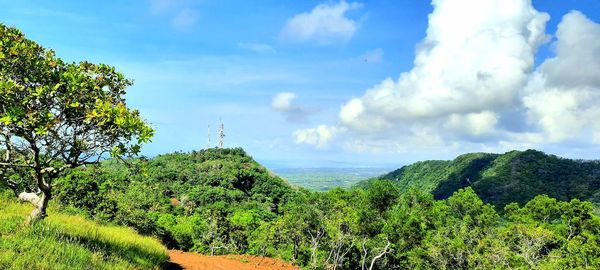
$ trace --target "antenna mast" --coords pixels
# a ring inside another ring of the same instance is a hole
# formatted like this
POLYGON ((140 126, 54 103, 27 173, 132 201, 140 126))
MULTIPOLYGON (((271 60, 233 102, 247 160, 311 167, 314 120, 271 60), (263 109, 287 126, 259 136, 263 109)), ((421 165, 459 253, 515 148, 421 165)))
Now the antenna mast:
POLYGON ((207 136, 208 140, 207 141, 207 149, 211 148, 211 140, 210 125, 208 125, 208 129, 207 136))
POLYGON ((224 125, 222 121, 221 119, 221 121, 219 133, 219 137, 218 148, 224 148, 224 137, 225 139, 224 125))

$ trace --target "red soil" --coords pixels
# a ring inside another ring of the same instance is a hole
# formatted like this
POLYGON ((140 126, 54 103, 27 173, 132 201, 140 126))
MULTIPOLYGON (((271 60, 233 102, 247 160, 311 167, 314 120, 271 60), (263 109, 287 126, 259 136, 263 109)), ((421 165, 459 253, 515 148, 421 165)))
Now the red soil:
POLYGON ((169 251, 171 266, 170 264, 169 269, 205 270, 299 270, 301 269, 290 264, 275 259, 262 257, 243 255, 208 256, 199 254, 171 250, 173 251, 169 251))

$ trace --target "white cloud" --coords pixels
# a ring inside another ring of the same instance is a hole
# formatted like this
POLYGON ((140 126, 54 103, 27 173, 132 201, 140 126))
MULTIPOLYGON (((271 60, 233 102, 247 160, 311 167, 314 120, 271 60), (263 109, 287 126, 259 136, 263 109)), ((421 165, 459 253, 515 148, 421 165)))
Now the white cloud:
POLYGON ((448 145, 437 132, 429 127, 415 126, 404 132, 396 133, 390 136, 390 134, 378 134, 367 134, 364 136, 355 137, 343 143, 343 147, 348 150, 355 152, 360 152, 364 153, 368 152, 375 153, 394 153, 414 151, 425 151, 431 149, 448 149, 452 148, 452 145, 448 145))
POLYGON ((384 52, 383 49, 379 48, 373 50, 365 52, 361 57, 362 60, 366 63, 381 63, 383 59, 384 52))
POLYGON ((479 143, 483 140, 493 140, 497 143, 508 137, 517 137, 514 131, 502 130, 507 124, 503 117, 506 112, 519 112, 522 100, 522 90, 527 84, 534 66, 534 58, 539 46, 549 39, 544 30, 550 15, 536 11, 529 0, 433 0, 434 11, 429 15, 429 23, 425 39, 418 45, 413 69, 401 74, 397 80, 388 78, 366 91, 363 96, 352 99, 342 106, 339 113, 339 126, 349 128, 357 139, 366 139, 372 146, 374 141, 396 141, 397 149, 438 146, 454 147, 463 143, 479 143))
POLYGON ((308 116, 312 113, 312 110, 303 106, 292 104, 296 97, 296 94, 289 92, 280 92, 274 96, 271 103, 271 107, 285 116, 287 121, 294 122, 304 122, 308 116))
POLYGON ((337 41, 348 41, 354 34, 358 27, 358 23, 345 15, 347 12, 361 8, 362 4, 354 2, 350 4, 343 0, 337 3, 324 3, 316 6, 312 11, 295 15, 293 18, 289 19, 280 34, 280 37, 285 40, 300 42, 311 41, 316 41, 321 44, 328 44, 337 41))
POLYGON ((548 83, 563 87, 578 88, 591 86, 596 87, 600 86, 600 76, 597 75, 600 70, 600 44, 597 39, 600 38, 600 25, 592 21, 580 12, 574 11, 565 15, 558 27, 556 47, 556 57, 547 60, 540 66, 539 71, 547 76, 548 83))
POLYGON ((438 118, 442 119, 451 114, 463 115, 490 110, 496 110, 510 107, 518 97, 519 91, 526 83, 534 62, 534 56, 537 48, 545 38, 544 29, 549 15, 535 11, 528 0, 508 1, 500 0, 478 1, 456 0, 438 0, 434 2, 434 10, 429 19, 429 25, 426 37, 417 50, 414 68, 409 72, 403 73, 397 81, 387 79, 369 90, 360 99, 363 108, 361 113, 355 114, 350 118, 344 116, 347 107, 357 103, 353 99, 341 109, 341 119, 343 124, 360 131, 371 130, 375 132, 395 126, 406 125, 426 119, 438 118), (467 3, 471 8, 465 9, 467 3))
POLYGON ((347 123, 352 123, 357 117, 363 113, 364 109, 364 107, 361 99, 355 98, 351 100, 346 104, 346 105, 341 108, 340 115, 342 122, 347 123))
POLYGON ((532 79, 526 89, 526 94, 523 99, 525 105, 528 110, 528 119, 541 128, 549 141, 555 142, 578 137, 598 144, 597 135, 600 130, 600 106, 600 42, 600 25, 591 21, 579 12, 572 12, 564 16, 558 27, 556 47, 556 56, 545 61, 534 74, 532 79))
POLYGON ((333 126, 320 125, 315 128, 296 130, 294 133, 296 143, 315 145, 318 148, 322 148, 326 146, 331 139, 338 134, 344 131, 344 129, 333 126))
POLYGON ((593 136, 593 142, 596 144, 600 144, 600 132, 595 132, 593 136))
POLYGON ((600 26, 575 10, 565 15, 558 27, 555 44, 556 56, 546 59, 538 68, 533 67, 538 47, 549 39, 544 30, 549 16, 534 9, 530 0, 433 0, 434 10, 430 15, 426 38, 418 45, 413 68, 395 80, 388 78, 369 89, 360 97, 356 97, 343 104, 339 112, 337 128, 348 128, 348 132, 339 145, 355 151, 394 152, 436 148, 467 149, 471 151, 547 146, 566 141, 573 145, 600 144, 600 105, 600 26))
POLYGON ((498 116, 493 112, 488 111, 484 111, 479 113, 457 114, 453 114, 449 116, 448 120, 445 127, 454 132, 460 134, 465 134, 471 136, 476 137, 493 133, 496 125, 498 122, 498 116))
POLYGON ((271 46, 267 44, 261 43, 250 43, 242 42, 237 44, 239 48, 252 51, 259 53, 274 53, 275 49, 271 46))
POLYGON ((196 23, 198 17, 197 13, 194 10, 187 8, 180 10, 171 21, 171 24, 174 28, 179 29, 184 29, 196 23))
POLYGON ((281 92, 277 94, 273 97, 272 103, 272 107, 277 110, 282 111, 290 110, 292 107, 292 102, 296 97, 297 96, 293 93, 289 92, 281 92))

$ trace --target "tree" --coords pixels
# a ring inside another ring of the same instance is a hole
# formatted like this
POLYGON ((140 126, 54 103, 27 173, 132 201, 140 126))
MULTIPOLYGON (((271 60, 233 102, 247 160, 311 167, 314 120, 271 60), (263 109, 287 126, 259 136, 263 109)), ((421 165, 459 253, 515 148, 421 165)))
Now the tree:
POLYGON ((372 181, 369 186, 365 189, 370 204, 381 213, 383 213, 396 203, 401 193, 401 191, 397 184, 392 181, 388 180, 381 180, 377 179, 372 181))
POLYGON ((43 219, 46 215, 46 208, 52 196, 53 181, 66 170, 87 164, 98 162, 109 154, 120 157, 139 153, 141 144, 148 142, 153 134, 153 129, 146 124, 137 110, 128 109, 124 98, 125 89, 133 83, 112 67, 102 64, 93 64, 88 62, 74 63, 65 63, 50 50, 44 48, 33 41, 26 39, 20 31, 0 24, 0 141, 3 159, 0 165, 0 178, 16 191, 20 184, 7 178, 19 170, 31 179, 26 185, 30 190, 19 193, 19 200, 32 203, 35 207, 27 221, 31 222, 43 219))

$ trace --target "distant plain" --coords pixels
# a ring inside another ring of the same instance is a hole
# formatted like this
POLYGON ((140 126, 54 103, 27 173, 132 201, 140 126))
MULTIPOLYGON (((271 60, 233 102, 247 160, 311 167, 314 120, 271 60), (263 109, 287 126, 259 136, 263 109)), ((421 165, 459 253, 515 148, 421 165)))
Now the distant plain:
POLYGON ((346 188, 350 188, 360 181, 385 174, 392 170, 389 168, 375 168, 369 167, 363 168, 357 167, 359 168, 287 168, 273 169, 272 171, 279 176, 285 179, 290 183, 294 185, 316 191, 326 191, 337 187, 346 188))

